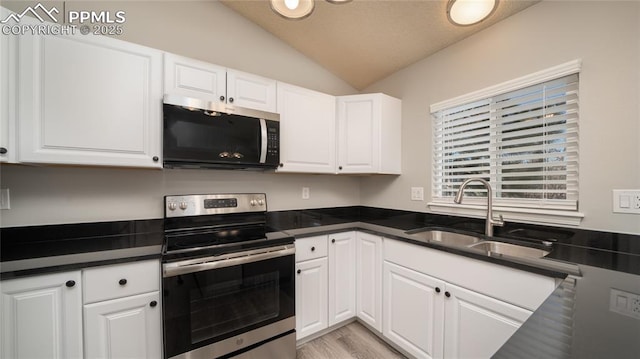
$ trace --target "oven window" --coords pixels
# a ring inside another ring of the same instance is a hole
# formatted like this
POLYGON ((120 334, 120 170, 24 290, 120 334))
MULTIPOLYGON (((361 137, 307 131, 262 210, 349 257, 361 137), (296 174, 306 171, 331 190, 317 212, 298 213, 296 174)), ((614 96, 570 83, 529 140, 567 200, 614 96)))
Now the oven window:
MULTIPOLYGON (((229 278, 225 278, 221 282, 190 289, 191 339, 193 344, 244 328, 279 316, 280 307, 279 298, 279 272, 275 271, 264 274, 259 274, 247 277, 243 277, 239 272, 236 276, 231 272, 229 278)), ((235 271, 242 272, 242 267, 236 267, 235 271)))
POLYGON ((295 259, 293 255, 280 257, 233 266, 219 268, 163 278, 163 305, 165 344, 165 352, 167 359, 220 341, 295 316, 295 259))

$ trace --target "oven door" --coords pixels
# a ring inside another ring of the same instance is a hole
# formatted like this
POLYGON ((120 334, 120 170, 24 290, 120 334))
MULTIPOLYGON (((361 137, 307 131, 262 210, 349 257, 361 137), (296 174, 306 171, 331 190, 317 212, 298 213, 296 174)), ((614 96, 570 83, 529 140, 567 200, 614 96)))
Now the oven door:
MULTIPOLYGON (((188 260, 163 264, 163 288, 165 356, 169 358, 216 358, 291 334, 295 329, 295 284, 294 271, 295 261, 293 244, 275 247, 259 249, 213 257, 188 260)), ((295 355, 295 344, 291 349, 295 355)))

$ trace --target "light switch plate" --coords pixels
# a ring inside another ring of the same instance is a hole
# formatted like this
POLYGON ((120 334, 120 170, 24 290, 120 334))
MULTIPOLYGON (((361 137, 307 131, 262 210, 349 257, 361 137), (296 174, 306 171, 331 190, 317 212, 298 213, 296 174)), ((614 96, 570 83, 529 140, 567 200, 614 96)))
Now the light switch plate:
POLYGON ((613 213, 629 213, 640 214, 640 190, 613 190, 613 213))
POLYGON ((414 201, 423 201, 424 199, 424 187, 411 187, 411 200, 414 201))
POLYGON ((306 199, 305 200, 310 198, 310 188, 308 187, 302 187, 302 199, 306 199))
POLYGON ((4 188, 0 189, 0 209, 10 209, 10 193, 8 188, 4 188))

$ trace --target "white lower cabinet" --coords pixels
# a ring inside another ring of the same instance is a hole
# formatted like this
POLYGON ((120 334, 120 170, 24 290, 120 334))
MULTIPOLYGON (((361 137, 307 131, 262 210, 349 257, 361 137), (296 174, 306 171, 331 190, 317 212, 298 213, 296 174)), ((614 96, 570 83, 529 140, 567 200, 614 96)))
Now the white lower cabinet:
POLYGON ((510 304, 454 285, 447 284, 445 294, 444 353, 447 358, 490 358, 523 323, 533 312, 510 304), (451 297, 445 297, 448 292, 451 297))
POLYGON ((356 239, 355 232, 343 232, 329 235, 329 253, 328 257, 329 261, 329 293, 328 291, 329 305, 328 311, 329 317, 329 326, 331 326, 354 317, 356 314, 356 278, 354 265, 356 257, 356 239))
POLYGON ((162 357, 162 336, 158 329, 162 327, 159 302, 159 291, 101 302, 84 306, 85 353, 87 358, 158 358, 162 357))
POLYGON ((355 316, 355 232, 345 232, 332 234, 296 239, 296 320, 297 340, 319 332, 333 325, 352 318, 355 316))
POLYGON ((328 267, 327 257, 296 263, 296 327, 298 340, 312 334, 320 331, 328 327, 328 267))
POLYGON ((357 318, 364 322, 377 331, 382 333, 382 237, 362 232, 356 232, 356 259, 355 263, 356 267, 356 312, 357 318))
POLYGON ((84 299, 84 322, 85 354, 88 358, 127 358, 150 359, 162 357, 162 306, 160 302, 160 265, 158 260, 151 260, 92 268, 83 271, 83 280, 85 284, 84 299))
POLYGON ((363 232, 345 232, 333 234, 296 239, 296 327, 298 340, 349 320, 357 318, 410 356, 417 358, 490 358, 524 322, 555 288, 555 279, 548 277, 498 265, 363 232))
POLYGON ((61 273, 42 275, 2 281, 0 303, 2 316, 1 331, 1 353, 0 357, 16 359, 34 359, 39 358, 56 359, 83 358, 82 313, 82 288, 80 271, 61 273))
POLYGON ((402 349, 416 358, 489 358, 498 350, 555 288, 555 280, 551 278, 406 243, 398 241, 384 241, 383 283, 384 310, 383 335, 402 349))
POLYGON ((443 319, 444 315, 442 293, 444 282, 418 272, 389 262, 384 262, 384 310, 383 335, 410 354, 417 358, 443 358, 443 319))
POLYGON ((385 305, 384 336, 417 358, 490 358, 533 312, 510 304, 451 284, 408 268, 388 262, 384 262, 384 278, 385 284, 384 299, 385 305))

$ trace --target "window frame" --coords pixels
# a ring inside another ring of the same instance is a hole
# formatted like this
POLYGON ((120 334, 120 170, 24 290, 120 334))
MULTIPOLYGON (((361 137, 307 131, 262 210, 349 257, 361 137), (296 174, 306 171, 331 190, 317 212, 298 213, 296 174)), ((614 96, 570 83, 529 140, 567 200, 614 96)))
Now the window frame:
MULTIPOLYGON (((474 102, 478 102, 493 97, 550 81, 573 74, 580 74, 582 60, 578 59, 493 86, 430 105, 430 114, 474 102)), ((579 225, 584 215, 578 211, 578 202, 573 207, 565 205, 551 206, 540 204, 531 209, 531 201, 520 201, 513 199, 494 203, 494 211, 502 214, 505 220, 541 224, 556 224, 573 226, 579 225)), ((433 183, 436 166, 435 157, 431 156, 432 173, 430 177, 431 185, 431 200, 428 204, 428 208, 434 212, 440 213, 478 217, 485 217, 487 197, 465 197, 463 204, 455 204, 451 197, 438 197, 433 183)), ((435 141, 432 145, 432 150, 435 150, 435 141)), ((495 183, 491 183, 495 191, 495 183)))

